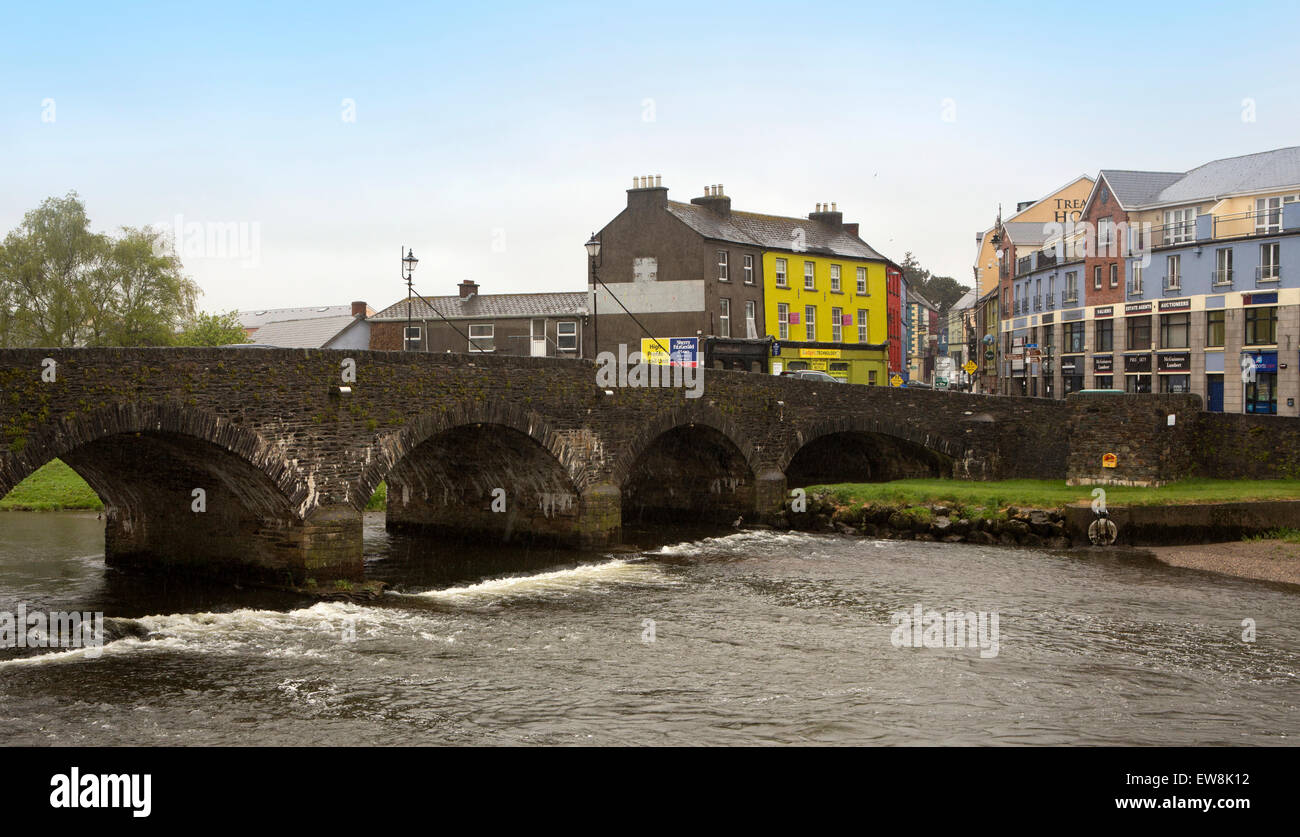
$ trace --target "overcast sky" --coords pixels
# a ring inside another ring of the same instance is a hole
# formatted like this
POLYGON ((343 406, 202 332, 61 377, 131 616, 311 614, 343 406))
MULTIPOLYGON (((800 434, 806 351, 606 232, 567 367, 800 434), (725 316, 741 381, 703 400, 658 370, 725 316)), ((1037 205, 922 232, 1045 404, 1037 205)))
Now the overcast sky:
POLYGON ((45 197, 78 191, 97 230, 181 221, 204 232, 242 231, 247 250, 222 257, 190 235, 186 269, 204 288, 204 310, 340 304, 361 298, 380 309, 404 295, 397 255, 404 244, 420 258, 416 288, 428 295, 453 293, 456 282, 472 277, 485 293, 582 289, 586 238, 623 208, 633 175, 660 174, 673 199, 687 200, 722 182, 736 209, 804 216, 820 201, 835 201, 869 244, 898 262, 909 249, 930 269, 970 284, 975 233, 989 226, 997 211, 1103 167, 1183 170, 1211 160, 1300 143, 1296 48, 1300 16, 1291 2, 1093 4, 895 3, 472 4, 280 3, 131 4, 125 11, 100 2, 6 4, 0 72, 0 230, 10 230, 45 197))

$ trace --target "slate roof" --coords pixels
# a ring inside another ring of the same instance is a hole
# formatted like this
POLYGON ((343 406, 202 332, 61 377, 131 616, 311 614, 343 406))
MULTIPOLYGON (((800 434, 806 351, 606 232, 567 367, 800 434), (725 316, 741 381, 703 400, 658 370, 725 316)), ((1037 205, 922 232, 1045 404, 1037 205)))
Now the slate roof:
POLYGON ((244 328, 259 328, 271 322, 336 317, 343 315, 351 316, 351 304, 346 305, 320 306, 242 311, 237 314, 239 322, 244 328))
POLYGON ((1017 245, 1042 245, 1048 238, 1044 222, 1004 222, 1004 227, 1012 242, 1017 245))
MULTIPOLYGON (((416 319, 438 319, 435 310, 448 319, 495 319, 561 316, 580 316, 588 313, 586 292, 535 293, 474 295, 467 299, 456 296, 414 298, 411 302, 411 316, 416 319)), ((405 321, 408 317, 407 300, 403 298, 368 319, 372 321, 405 321)))
POLYGON ((1109 185, 1111 192, 1124 208, 1129 209, 1151 203, 1161 191, 1174 183, 1184 176, 1182 172, 1165 172, 1122 170, 1102 170, 1100 173, 1109 185))
POLYGON ((1213 161, 1186 172, 1177 181, 1162 189, 1150 202, 1158 204, 1184 203, 1237 193, 1268 190, 1300 185, 1300 145, 1263 152, 1213 161))
POLYGON ((344 316, 318 317, 309 319, 285 320, 270 322, 258 328, 251 339, 255 344, 289 348, 320 348, 358 320, 349 314, 344 316))
POLYGON ((796 230, 801 230, 807 252, 816 255, 826 255, 865 260, 889 261, 865 242, 833 224, 809 219, 735 211, 725 218, 706 207, 694 204, 669 201, 666 208, 669 212, 706 238, 756 247, 761 249, 794 251, 792 245, 796 238, 796 230))

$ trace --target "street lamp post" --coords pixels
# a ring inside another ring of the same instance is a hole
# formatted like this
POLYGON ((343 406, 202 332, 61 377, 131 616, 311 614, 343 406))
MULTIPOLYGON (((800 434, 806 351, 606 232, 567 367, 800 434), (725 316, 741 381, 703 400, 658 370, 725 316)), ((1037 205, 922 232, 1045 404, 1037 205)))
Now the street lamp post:
POLYGON ((412 303, 413 289, 412 278, 414 270, 418 264, 418 260, 410 249, 406 248, 406 255, 401 257, 402 275, 408 287, 408 318, 403 337, 403 350, 409 350, 409 336, 412 325, 412 303))
POLYGON ((601 249, 601 243, 594 231, 585 246, 589 259, 591 273, 592 303, 593 349, 592 355, 594 359, 599 353, 598 344, 598 315, 597 304, 599 279, 598 278, 597 269, 602 263, 600 259, 601 249))

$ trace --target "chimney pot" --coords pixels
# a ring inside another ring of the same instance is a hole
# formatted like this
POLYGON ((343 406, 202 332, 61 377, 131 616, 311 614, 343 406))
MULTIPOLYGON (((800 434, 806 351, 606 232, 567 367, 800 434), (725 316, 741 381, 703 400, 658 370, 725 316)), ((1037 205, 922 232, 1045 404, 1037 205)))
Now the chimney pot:
POLYGON ((831 210, 832 212, 837 211, 837 206, 836 202, 832 202, 831 205, 831 210))
POLYGON ((632 188, 634 189, 638 188, 638 179, 635 175, 632 180, 633 180, 633 184, 632 188))
POLYGON ((661 188, 661 175, 656 174, 654 178, 655 182, 654 184, 656 188, 661 188))
POLYGON ((725 195, 725 190, 723 184, 718 184, 718 194, 721 195, 725 195))

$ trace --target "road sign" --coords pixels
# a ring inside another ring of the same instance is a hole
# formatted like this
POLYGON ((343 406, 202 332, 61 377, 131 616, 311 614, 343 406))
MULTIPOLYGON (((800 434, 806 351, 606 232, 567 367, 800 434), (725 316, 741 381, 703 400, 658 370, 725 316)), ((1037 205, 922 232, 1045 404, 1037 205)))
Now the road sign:
POLYGON ((973 375, 977 369, 977 365, 972 361, 968 360, 966 364, 962 367, 968 375, 973 375))
POLYGON ((891 386, 896 387, 901 387, 903 383, 903 379, 900 374, 895 373, 890 377, 889 382, 891 386))

